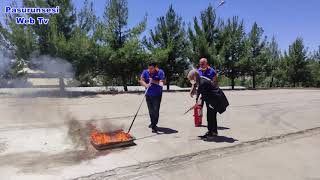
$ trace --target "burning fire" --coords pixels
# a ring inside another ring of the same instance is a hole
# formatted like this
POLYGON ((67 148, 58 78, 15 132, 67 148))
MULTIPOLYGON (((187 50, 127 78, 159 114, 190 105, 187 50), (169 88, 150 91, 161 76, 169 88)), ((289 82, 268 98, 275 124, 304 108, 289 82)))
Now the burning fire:
POLYGON ((111 133, 102 133, 98 131, 95 128, 91 134, 91 139, 93 143, 98 144, 107 144, 119 142, 123 142, 128 141, 132 139, 132 136, 129 134, 122 131, 122 130, 111 133))

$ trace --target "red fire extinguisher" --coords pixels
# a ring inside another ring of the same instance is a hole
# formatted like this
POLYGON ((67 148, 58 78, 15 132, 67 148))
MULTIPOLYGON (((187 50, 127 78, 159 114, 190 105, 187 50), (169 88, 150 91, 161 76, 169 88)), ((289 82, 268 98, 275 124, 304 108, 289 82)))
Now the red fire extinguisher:
POLYGON ((195 127, 198 127, 202 125, 202 106, 200 104, 196 103, 194 106, 194 119, 195 127))

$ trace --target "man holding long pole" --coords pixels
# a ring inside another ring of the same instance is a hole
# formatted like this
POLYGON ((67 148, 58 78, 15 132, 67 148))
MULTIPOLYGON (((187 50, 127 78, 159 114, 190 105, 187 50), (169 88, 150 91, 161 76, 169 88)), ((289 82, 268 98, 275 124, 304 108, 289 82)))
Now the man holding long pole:
POLYGON ((149 112, 150 118, 151 123, 149 127, 151 127, 153 133, 157 133, 157 127, 159 116, 160 107, 162 96, 163 87, 165 78, 165 75, 163 70, 158 68, 158 67, 155 63, 151 63, 148 65, 148 69, 144 70, 141 75, 140 80, 140 84, 146 88, 147 90, 146 95, 146 99, 149 112))

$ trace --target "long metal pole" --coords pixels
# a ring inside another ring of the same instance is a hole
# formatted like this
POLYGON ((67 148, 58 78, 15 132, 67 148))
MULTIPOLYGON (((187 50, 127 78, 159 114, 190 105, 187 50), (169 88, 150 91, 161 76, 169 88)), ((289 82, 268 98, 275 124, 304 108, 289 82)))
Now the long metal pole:
POLYGON ((146 96, 147 92, 149 88, 147 88, 145 92, 142 100, 137 111, 138 112, 136 112, 131 124, 127 133, 129 133, 133 125, 135 120, 142 105, 146 96))

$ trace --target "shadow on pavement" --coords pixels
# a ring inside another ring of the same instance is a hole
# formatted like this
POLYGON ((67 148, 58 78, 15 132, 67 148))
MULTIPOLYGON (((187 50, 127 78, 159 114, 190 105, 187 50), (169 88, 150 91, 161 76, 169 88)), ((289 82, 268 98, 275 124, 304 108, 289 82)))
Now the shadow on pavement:
MULTIPOLYGON (((218 126, 217 129, 220 130, 229 130, 231 128, 220 126, 218 126)), ((198 127, 207 127, 207 125, 201 125, 198 127)))
POLYGON ((66 91, 62 93, 58 90, 47 90, 45 91, 41 91, 29 93, 24 93, 18 94, 18 97, 25 98, 43 97, 54 98, 74 98, 89 97, 93 98, 96 97, 97 93, 91 92, 82 92, 70 91, 66 91))
POLYGON ((221 136, 216 136, 212 137, 203 139, 203 141, 209 142, 224 143, 222 142, 229 143, 233 143, 237 141, 238 141, 238 140, 231 137, 221 136))
POLYGON ((217 129, 220 130, 229 130, 231 128, 220 126, 218 126, 217 129))
POLYGON ((157 128, 159 134, 171 134, 178 133, 178 131, 170 128, 160 127, 157 128))

